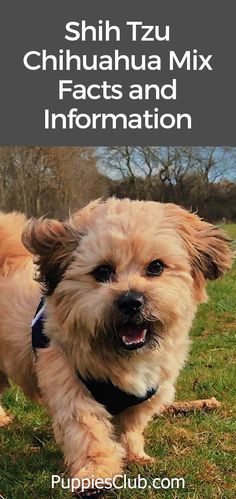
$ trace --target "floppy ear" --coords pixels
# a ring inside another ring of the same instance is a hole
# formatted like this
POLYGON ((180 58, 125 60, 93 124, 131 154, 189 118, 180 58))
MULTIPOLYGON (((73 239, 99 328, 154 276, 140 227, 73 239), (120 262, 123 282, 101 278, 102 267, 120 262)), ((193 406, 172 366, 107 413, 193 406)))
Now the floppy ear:
POLYGON ((203 292, 206 279, 213 280, 222 276, 225 272, 231 268, 233 253, 230 248, 230 238, 219 228, 202 220, 195 214, 190 213, 179 207, 172 206, 172 216, 174 216, 175 226, 183 241, 188 252, 193 277, 198 298, 201 302, 204 297, 203 292))
POLYGON ((50 219, 34 219, 30 220, 22 235, 22 241, 26 248, 36 257, 35 261, 38 267, 38 273, 37 280, 42 283, 45 287, 47 295, 51 295, 62 277, 66 269, 73 259, 73 252, 79 244, 79 232, 69 223, 62 223, 56 220, 50 219))
POLYGON ((202 221, 200 218, 193 214, 188 214, 189 216, 186 225, 182 226, 181 230, 183 239, 184 239, 189 251, 191 263, 198 271, 201 271, 205 279, 213 280, 222 276, 225 272, 231 268, 232 260, 232 252, 229 245, 230 239, 221 229, 209 223, 202 221))

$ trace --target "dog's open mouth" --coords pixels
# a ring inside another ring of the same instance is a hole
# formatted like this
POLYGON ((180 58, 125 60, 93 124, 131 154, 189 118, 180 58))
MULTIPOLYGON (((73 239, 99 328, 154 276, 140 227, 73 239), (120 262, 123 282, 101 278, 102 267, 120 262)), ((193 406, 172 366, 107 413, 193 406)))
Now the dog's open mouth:
POLYGON ((117 331, 117 333, 120 345, 124 348, 132 350, 135 349, 140 348, 144 346, 147 340, 148 332, 149 332, 147 324, 144 323, 140 325, 128 324, 126 324, 120 327, 117 331))

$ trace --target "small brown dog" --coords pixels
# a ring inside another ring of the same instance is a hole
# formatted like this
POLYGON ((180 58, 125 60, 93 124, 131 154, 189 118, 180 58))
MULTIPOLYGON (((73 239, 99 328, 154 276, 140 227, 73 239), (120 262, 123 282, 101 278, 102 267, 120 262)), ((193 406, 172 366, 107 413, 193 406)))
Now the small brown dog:
MULTIPOLYGON (((111 477, 121 472, 123 458, 145 463, 151 460, 144 452, 143 430, 152 416, 173 401, 175 381, 186 358, 189 342, 188 335, 198 304, 206 300, 205 279, 216 279, 230 268, 232 256, 227 236, 219 229, 174 204, 111 199, 105 202, 97 201, 91 203, 64 223, 55 220, 39 219, 26 223, 22 214, 0 215, 0 287, 0 391, 6 388, 8 378, 19 384, 27 395, 36 399, 41 396, 52 417, 56 440, 62 445, 66 462, 74 477, 111 477), (42 284, 46 302, 44 330, 47 340, 46 348, 37 348, 35 362, 31 342, 31 322, 40 300, 42 284), (34 280, 35 264, 37 269, 37 281, 34 280), (22 230, 24 247, 21 242, 22 230)), ((1 408, 0 425, 8 424, 9 418, 1 408)))

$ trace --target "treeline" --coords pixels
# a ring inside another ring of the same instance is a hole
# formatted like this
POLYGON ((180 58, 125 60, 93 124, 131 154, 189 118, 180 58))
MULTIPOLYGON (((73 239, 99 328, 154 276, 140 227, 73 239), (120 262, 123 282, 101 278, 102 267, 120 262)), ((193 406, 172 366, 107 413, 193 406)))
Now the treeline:
POLYGON ((5 211, 20 210, 28 216, 39 216, 45 213, 49 216, 64 217, 71 211, 81 207, 92 199, 114 195, 118 197, 125 197, 166 202, 174 202, 198 212, 200 216, 212 221, 236 221, 236 148, 206 147, 120 147, 88 147, 8 147, 0 148, 0 210, 5 211))
POLYGON ((43 214, 60 217, 68 216, 68 212, 81 207, 86 204, 89 200, 106 194, 106 178, 98 172, 96 165, 97 161, 94 149, 79 147, 5 147, 0 149, 0 209, 4 211, 17 210, 23 212, 28 216, 39 216, 43 214))

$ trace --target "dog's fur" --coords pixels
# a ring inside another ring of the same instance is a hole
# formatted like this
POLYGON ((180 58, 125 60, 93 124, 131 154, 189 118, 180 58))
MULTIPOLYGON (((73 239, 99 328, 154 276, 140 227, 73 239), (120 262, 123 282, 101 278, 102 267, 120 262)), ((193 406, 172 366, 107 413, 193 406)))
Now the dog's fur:
MULTIPOLYGON (((176 378, 185 361, 189 343, 188 335, 198 304, 206 300, 205 279, 216 279, 230 268, 232 256, 226 235, 219 229, 174 204, 111 199, 105 202, 97 201, 91 203, 64 223, 48 219, 33 220, 26 224, 23 215, 14 213, 0 216, 0 392, 6 387, 9 378, 19 384, 28 396, 38 399, 40 394, 52 417, 56 439, 62 445, 66 461, 73 476, 108 478, 121 471, 123 458, 144 462, 151 460, 144 452, 143 430, 153 415, 172 402, 176 378), (141 396, 158 383, 158 390, 155 396, 139 405, 131 407, 112 419, 104 407, 96 402, 74 373, 79 368, 81 375, 110 381, 125 391, 141 396), (132 289, 144 296, 145 304, 138 317, 150 324, 150 333, 144 346, 133 351, 124 349, 117 340, 117 329, 123 318, 117 304, 118 297, 132 289), (46 295, 46 319, 45 331, 51 342, 49 347, 38 352, 37 361, 33 362, 30 325, 39 301, 42 284, 46 295), (114 274, 108 282, 97 282, 93 274, 95 267, 108 263, 114 267, 114 274), (146 271, 148 264, 157 259, 164 263, 164 271, 158 276, 149 276, 146 271), (20 242, 22 230, 24 245, 20 242), (36 263, 37 279, 34 278, 36 263)), ((8 417, 1 407, 0 425, 8 424, 8 417)))

